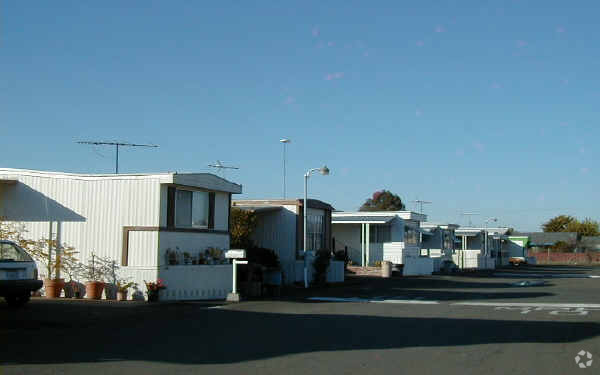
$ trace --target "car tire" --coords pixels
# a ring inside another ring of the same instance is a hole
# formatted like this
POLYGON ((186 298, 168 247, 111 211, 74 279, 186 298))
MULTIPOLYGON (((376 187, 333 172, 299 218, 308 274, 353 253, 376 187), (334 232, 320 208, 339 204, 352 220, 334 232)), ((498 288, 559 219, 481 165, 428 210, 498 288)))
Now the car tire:
POLYGON ((5 299, 7 303, 10 307, 15 307, 13 308, 21 307, 27 303, 30 299, 30 295, 24 295, 20 296, 9 296, 5 297, 5 299))

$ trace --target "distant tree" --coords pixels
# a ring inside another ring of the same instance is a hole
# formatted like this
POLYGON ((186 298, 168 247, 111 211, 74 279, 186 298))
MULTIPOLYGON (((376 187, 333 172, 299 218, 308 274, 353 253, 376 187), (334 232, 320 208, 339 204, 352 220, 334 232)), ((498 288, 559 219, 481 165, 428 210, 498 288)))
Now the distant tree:
POLYGON ((367 199, 364 204, 360 207, 359 211, 398 211, 405 210, 405 206, 400 197, 386 190, 382 190, 374 192, 371 198, 367 199))
POLYGON ((553 218, 542 224, 542 228, 544 232, 566 232, 569 227, 573 225, 576 220, 574 217, 566 215, 560 215, 553 218))
POLYGON ((600 236, 600 223, 589 218, 584 219, 583 221, 579 221, 574 217, 566 215, 559 215, 549 220, 541 226, 544 232, 574 232, 578 234, 578 237, 585 236, 600 236))
POLYGON ((600 236, 600 225, 597 221, 587 218, 582 221, 576 221, 577 225, 573 227, 574 231, 578 233, 579 236, 600 236))

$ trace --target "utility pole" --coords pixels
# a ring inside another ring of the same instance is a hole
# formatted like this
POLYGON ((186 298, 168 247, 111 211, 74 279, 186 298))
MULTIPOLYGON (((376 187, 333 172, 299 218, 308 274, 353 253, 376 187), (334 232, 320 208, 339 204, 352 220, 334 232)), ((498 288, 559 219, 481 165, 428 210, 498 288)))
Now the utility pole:
POLYGON ((158 145, 140 144, 127 143, 117 142, 91 141, 78 141, 77 144, 98 145, 104 145, 115 146, 116 153, 115 168, 115 174, 119 174, 119 146, 132 147, 150 147, 155 148, 159 147, 158 145))

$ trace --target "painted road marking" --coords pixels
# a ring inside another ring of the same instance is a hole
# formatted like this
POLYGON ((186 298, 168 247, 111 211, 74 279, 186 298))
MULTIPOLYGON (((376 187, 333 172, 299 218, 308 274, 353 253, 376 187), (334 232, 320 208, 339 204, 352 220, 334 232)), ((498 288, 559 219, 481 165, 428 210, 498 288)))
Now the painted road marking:
POLYGON ((451 305, 476 306, 481 306, 504 307, 527 307, 560 308, 589 308, 593 309, 596 308, 600 309, 600 304, 571 303, 512 303, 490 302, 456 302, 451 305))
POLYGON ((505 277, 524 277, 547 278, 600 278, 600 275, 592 275, 570 274, 551 274, 519 273, 515 273, 497 272, 492 274, 494 276, 505 277))
POLYGON ((412 300, 406 299, 377 299, 355 298, 357 297, 351 298, 329 297, 309 297, 308 300, 318 301, 333 302, 349 302, 372 303, 380 303, 403 304, 439 304, 439 302, 437 301, 412 300))

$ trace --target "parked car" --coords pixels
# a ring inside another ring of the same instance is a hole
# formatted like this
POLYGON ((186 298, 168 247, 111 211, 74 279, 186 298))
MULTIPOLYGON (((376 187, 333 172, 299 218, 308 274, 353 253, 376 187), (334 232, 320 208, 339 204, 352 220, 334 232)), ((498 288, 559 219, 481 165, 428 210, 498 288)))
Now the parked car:
POLYGON ((42 281, 38 279, 38 272, 36 264, 30 256, 20 247, 12 241, 0 240, 0 297, 4 298, 10 306, 21 306, 28 302, 32 292, 39 290, 42 286, 42 281))
POLYGON ((527 264, 527 259, 524 257, 510 257, 509 260, 509 262, 511 265, 516 267, 521 265, 522 264, 527 264))

